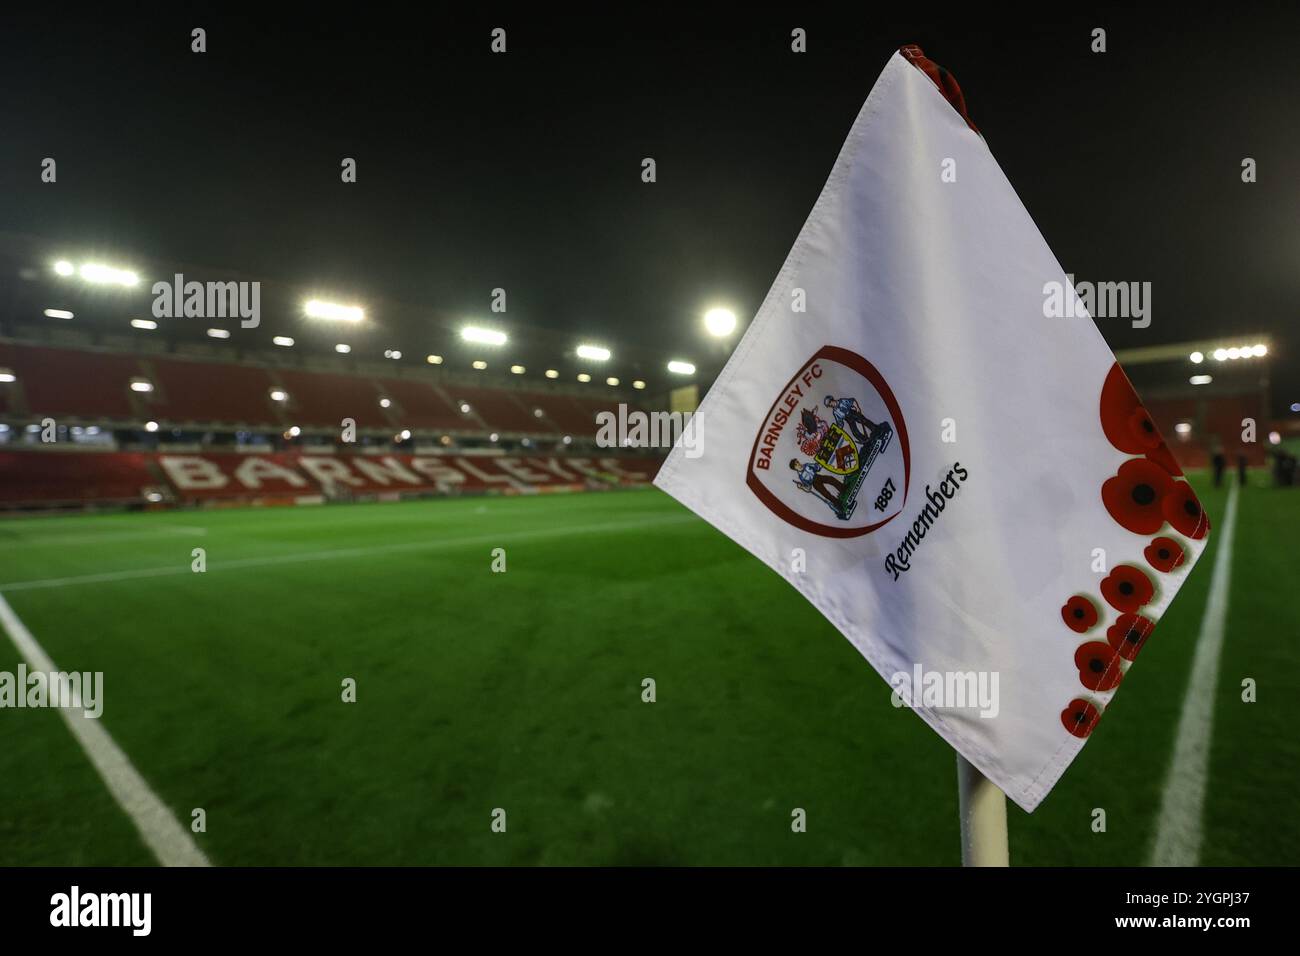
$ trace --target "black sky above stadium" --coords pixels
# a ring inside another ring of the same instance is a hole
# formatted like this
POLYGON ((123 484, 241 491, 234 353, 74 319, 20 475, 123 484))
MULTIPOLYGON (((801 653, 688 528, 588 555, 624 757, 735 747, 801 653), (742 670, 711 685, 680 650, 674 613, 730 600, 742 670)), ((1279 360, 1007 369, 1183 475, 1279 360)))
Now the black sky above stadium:
MULTIPOLYGON (((1098 321, 1114 348, 1258 330, 1279 336, 1279 369, 1294 371, 1296 305, 1300 298, 1300 71, 1294 60, 1298 14, 1235 4, 1221 11, 1123 12, 1094 8, 1020 24, 952 16, 929 4, 908 20, 890 21, 865 6, 832 13, 746 11, 727 17, 651 5, 553 17, 522 11, 451 17, 406 6, 333 15, 318 7, 285 14, 159 7, 4 17, 0 48, 0 229, 120 255, 201 263, 335 293, 343 299, 418 303, 453 316, 487 316, 490 289, 508 289, 509 321, 688 355, 705 353, 699 314, 712 303, 730 304, 744 321, 756 309, 818 194, 855 114, 889 55, 909 41, 956 74, 990 147, 1066 270, 1081 279, 1153 282, 1153 324, 1137 331, 1121 320, 1098 321), (338 164, 345 155, 358 159, 359 183, 341 185, 338 164), (57 188, 38 182, 41 157, 59 160, 57 188), (1247 155, 1258 160, 1259 183, 1242 184, 1240 163, 1247 155), (648 155, 658 162, 658 183, 642 184, 639 163, 648 155), (509 53, 489 52, 489 31, 507 28, 509 53), (790 29, 808 30, 808 53, 790 53, 790 29), (208 30, 208 53, 189 52, 193 26, 208 30), (1107 28, 1109 52, 1091 53, 1090 30, 1107 28)), ((420 316, 387 307, 376 318, 406 335, 419 336, 420 316)))

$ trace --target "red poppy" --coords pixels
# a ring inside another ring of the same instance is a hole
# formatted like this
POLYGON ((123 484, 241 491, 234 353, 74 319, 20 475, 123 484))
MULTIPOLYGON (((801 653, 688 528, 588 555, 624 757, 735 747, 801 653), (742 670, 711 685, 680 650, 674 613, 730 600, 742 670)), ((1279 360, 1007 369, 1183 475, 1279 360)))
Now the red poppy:
POLYGON ((1160 505, 1163 516, 1178 532, 1194 539, 1199 539, 1204 537, 1209 528, 1209 520, 1205 515, 1196 496, 1187 482, 1178 480, 1162 499, 1160 505))
POLYGON ((1122 658, 1130 661, 1134 660, 1154 629, 1155 623, 1148 618, 1138 614, 1121 614, 1114 625, 1107 629, 1107 640, 1122 658))
POLYGON ((1081 683, 1090 690, 1099 691, 1108 691, 1114 689, 1121 681, 1123 674, 1120 663, 1120 655, 1110 644, 1097 641, 1082 644, 1076 651, 1075 660, 1081 683))
POLYGON ((1128 429, 1134 440, 1147 452, 1153 451, 1161 445, 1163 441, 1155 424, 1148 412, 1143 406, 1139 405, 1134 412, 1130 415, 1127 423, 1128 429))
POLYGON ((1181 475, 1182 471, 1149 416, 1120 366, 1116 363, 1111 368, 1103 385, 1100 400, 1100 419, 1105 437, 1116 448, 1131 455, 1144 455, 1173 475, 1181 475))
POLYGON ((1072 630, 1082 634, 1097 624, 1099 617, 1097 609, 1089 599, 1081 595, 1075 595, 1069 599, 1061 609, 1062 618, 1067 626, 1072 630))
POLYGON ((1135 612, 1142 606, 1150 602, 1154 594, 1154 588, 1150 580, 1143 571, 1130 565, 1118 565, 1102 581, 1100 586, 1103 596, 1110 605, 1120 612, 1135 612))
POLYGON ((1135 458, 1121 464, 1116 475, 1106 480, 1102 487, 1102 498, 1107 511, 1121 526, 1135 533, 1144 535, 1156 533, 1164 524, 1165 516, 1162 510, 1162 501, 1173 485, 1173 480, 1165 470, 1145 459, 1135 458))
POLYGON ((1070 702, 1069 706, 1061 712, 1061 720, 1068 732, 1077 737, 1087 738, 1099 720, 1101 712, 1093 703, 1081 698, 1076 698, 1070 702))
POLYGON ((1154 539, 1144 550, 1144 555, 1147 561, 1155 570, 1166 573, 1171 571, 1183 563, 1185 555, 1182 546, 1171 538, 1161 536, 1154 539))
POLYGON ((1151 461, 1159 465, 1170 474, 1174 476, 1182 476, 1183 472, 1167 445, 1163 441, 1155 449, 1148 451, 1146 457, 1151 461))
POLYGON ((1119 450, 1131 454, 1144 454, 1150 449, 1139 437, 1132 427, 1132 420, 1141 407, 1139 399, 1119 364, 1115 363, 1111 368, 1104 382, 1100 399, 1100 417, 1103 431, 1108 441, 1119 450))

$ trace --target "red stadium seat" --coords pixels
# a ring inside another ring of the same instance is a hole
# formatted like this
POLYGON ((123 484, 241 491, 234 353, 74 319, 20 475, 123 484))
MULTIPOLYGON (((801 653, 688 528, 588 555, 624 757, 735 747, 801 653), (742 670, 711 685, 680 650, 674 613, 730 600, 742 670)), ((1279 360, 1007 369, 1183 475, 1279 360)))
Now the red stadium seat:
POLYGON ((276 414, 269 396, 271 381, 265 369, 222 363, 154 358, 149 361, 154 373, 156 390, 150 403, 153 417, 176 423, 188 422, 278 426, 276 414))
POLYGON ((72 504, 106 502, 136 502, 142 500, 144 489, 164 484, 150 469, 151 456, 143 453, 72 452, 31 450, 27 451, 0 451, 0 502, 7 506, 27 504, 72 504))
POLYGON ((296 425, 339 427, 343 418, 352 418, 360 428, 386 427, 391 424, 379 404, 381 393, 371 380, 355 376, 288 369, 282 369, 271 373, 290 395, 285 414, 296 425))
POLYGON ((393 417, 401 426, 413 429, 454 430, 482 430, 476 420, 465 415, 448 403, 430 383, 400 379, 381 379, 378 383, 383 394, 391 399, 397 407, 393 417))
POLYGON ((556 427, 533 413, 535 405, 529 404, 527 396, 519 393, 456 385, 448 385, 443 388, 456 400, 468 403, 473 411, 491 428, 500 432, 532 434, 556 434, 556 427))
MULTIPOLYGON (((93 420, 113 419, 128 420, 137 417, 130 398, 130 379, 143 375, 137 358, 121 355, 14 344, 0 345, 0 365, 12 369, 24 394, 28 411, 34 417, 45 415, 64 416, 93 420)), ((12 390, 13 384, 4 387, 12 390)))

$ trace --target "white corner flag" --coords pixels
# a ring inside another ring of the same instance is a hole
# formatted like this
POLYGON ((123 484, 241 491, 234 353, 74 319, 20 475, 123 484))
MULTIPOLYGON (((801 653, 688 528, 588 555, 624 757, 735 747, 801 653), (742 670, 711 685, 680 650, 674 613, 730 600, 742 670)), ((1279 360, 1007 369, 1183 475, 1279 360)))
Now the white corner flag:
POLYGON ((891 57, 854 123, 824 188, 753 322, 696 414, 693 454, 679 442, 655 482, 774 569, 825 615, 925 721, 1023 809, 1033 811, 1077 755, 1205 545, 1209 522, 1171 454, 1049 248, 965 112, 956 83, 912 46, 891 57))

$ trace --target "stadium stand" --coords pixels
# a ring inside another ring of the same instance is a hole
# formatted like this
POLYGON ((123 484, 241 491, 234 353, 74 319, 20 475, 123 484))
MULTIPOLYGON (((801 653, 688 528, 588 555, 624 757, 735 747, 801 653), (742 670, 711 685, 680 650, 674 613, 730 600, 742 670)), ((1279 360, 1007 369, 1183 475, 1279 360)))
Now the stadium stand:
POLYGON ((658 471, 659 457, 606 457, 608 451, 594 448, 597 411, 615 408, 619 399, 463 384, 453 375, 423 380, 275 365, 273 360, 250 364, 207 357, 105 352, 88 347, 0 342, 0 369, 12 371, 15 382, 0 383, 0 408, 6 420, 0 433, 0 509, 110 505, 156 506, 224 501, 293 502, 326 498, 393 497, 403 494, 525 494, 645 483, 658 471), (350 417, 370 436, 358 445, 321 445, 322 431, 336 440, 341 422, 350 417), (403 428, 423 432, 423 452, 412 454, 410 443, 376 454, 376 431, 385 445, 403 428), (56 417, 57 441, 48 441, 38 419, 56 417), (279 389, 288 395, 283 401, 270 397, 279 389))
POLYGON ((302 426, 325 426, 337 429, 344 418, 352 418, 360 428, 386 427, 392 424, 380 406, 381 393, 373 382, 362 377, 289 369, 279 369, 270 374, 288 393, 289 397, 285 415, 295 424, 302 426))
POLYGON ((131 503, 144 501, 147 490, 162 484, 151 469, 151 456, 143 453, 0 451, 0 504, 6 507, 77 505, 89 503, 131 503))
POLYGON ((220 363, 153 358, 146 362, 153 372, 155 389, 148 404, 154 417, 177 423, 201 423, 280 427, 269 397, 271 382, 265 369, 220 363))
POLYGON ((0 345, 0 365, 12 369, 23 394, 27 411, 34 415, 56 415, 125 421, 138 417, 131 400, 130 383, 132 378, 143 375, 138 359, 130 356, 9 343, 0 345))
POLYGON ((561 431, 571 434, 589 434, 595 431, 594 413, 590 413, 571 396, 560 394, 538 394, 534 393, 521 396, 532 408, 539 408, 543 411, 545 418, 555 423, 561 431))
POLYGON ((523 434, 556 434, 558 429, 543 418, 537 417, 529 406, 512 392, 473 387, 448 385, 443 388, 454 400, 466 402, 477 415, 491 428, 500 432, 523 434))
POLYGON ((1189 397, 1151 400, 1146 403, 1146 408, 1166 439, 1173 454, 1183 468, 1208 468, 1215 450, 1222 450, 1231 466, 1235 466, 1238 455, 1245 455, 1249 465, 1258 467, 1267 463, 1268 447, 1263 434, 1265 426, 1258 395, 1248 393, 1235 395, 1220 395, 1197 398, 1189 397), (1242 441, 1243 419, 1257 419, 1257 439, 1249 444, 1242 441), (1191 426, 1190 431, 1180 434, 1177 427, 1182 424, 1191 426))
POLYGON ((472 420, 467 423, 466 417, 450 404, 431 383, 401 379, 379 379, 378 383, 382 394, 392 399, 399 409, 398 417, 405 428, 453 431, 476 427, 478 423, 472 420))

